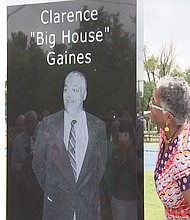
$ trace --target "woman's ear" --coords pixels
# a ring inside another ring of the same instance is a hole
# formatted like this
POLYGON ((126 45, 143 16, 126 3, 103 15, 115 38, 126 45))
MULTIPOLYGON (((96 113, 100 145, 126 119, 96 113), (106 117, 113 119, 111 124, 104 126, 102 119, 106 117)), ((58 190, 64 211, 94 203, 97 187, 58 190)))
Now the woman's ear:
POLYGON ((174 117, 170 112, 166 112, 165 116, 166 118, 166 126, 168 123, 168 125, 172 123, 173 123, 174 119, 174 117))

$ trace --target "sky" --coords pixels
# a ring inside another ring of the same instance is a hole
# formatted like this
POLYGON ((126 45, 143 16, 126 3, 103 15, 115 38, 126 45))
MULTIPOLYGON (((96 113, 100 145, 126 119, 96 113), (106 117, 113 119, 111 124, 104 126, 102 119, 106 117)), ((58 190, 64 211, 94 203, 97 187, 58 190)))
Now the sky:
POLYGON ((144 43, 148 48, 148 54, 150 55, 154 54, 155 55, 159 55, 160 50, 163 46, 167 48, 173 42, 175 49, 175 53, 176 57, 175 60, 177 65, 183 70, 190 68, 190 12, 189 14, 190 8, 190 1, 188 0, 144 0, 144 23, 143 27, 144 35, 144 43))

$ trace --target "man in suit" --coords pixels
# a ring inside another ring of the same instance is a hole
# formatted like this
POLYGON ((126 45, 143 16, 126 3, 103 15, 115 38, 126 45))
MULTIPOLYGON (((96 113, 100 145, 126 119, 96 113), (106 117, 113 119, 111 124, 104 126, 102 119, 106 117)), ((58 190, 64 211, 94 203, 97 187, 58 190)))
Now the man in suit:
POLYGON ((101 210, 98 185, 102 179, 106 163, 106 131, 104 122, 98 118, 88 113, 83 110, 83 101, 85 101, 87 94, 87 83, 83 74, 77 71, 73 71, 68 74, 66 78, 63 90, 64 110, 61 111, 44 118, 38 132, 33 162, 33 168, 39 182, 44 192, 44 199, 43 220, 101 220, 101 210))

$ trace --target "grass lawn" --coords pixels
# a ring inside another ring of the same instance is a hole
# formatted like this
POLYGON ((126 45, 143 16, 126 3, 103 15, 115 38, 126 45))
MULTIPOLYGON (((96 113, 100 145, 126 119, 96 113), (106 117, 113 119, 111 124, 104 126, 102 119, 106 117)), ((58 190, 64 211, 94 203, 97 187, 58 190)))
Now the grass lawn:
POLYGON ((154 183, 153 171, 145 171, 144 174, 144 208, 145 214, 144 212, 145 220, 163 220, 167 219, 165 217, 163 206, 157 195, 154 183))

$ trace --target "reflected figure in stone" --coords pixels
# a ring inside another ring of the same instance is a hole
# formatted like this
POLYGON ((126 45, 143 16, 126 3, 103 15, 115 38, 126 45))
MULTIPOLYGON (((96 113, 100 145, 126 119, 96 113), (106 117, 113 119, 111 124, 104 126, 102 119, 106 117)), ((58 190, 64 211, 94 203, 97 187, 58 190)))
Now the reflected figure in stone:
POLYGON ((24 123, 25 116, 23 115, 19 115, 21 116, 18 116, 15 122, 15 134, 16 136, 22 132, 22 130, 23 132, 25 128, 24 123))
POLYGON ((83 103, 87 96, 87 83, 83 74, 77 71, 73 71, 66 76, 63 88, 63 93, 64 109, 43 119, 38 132, 34 155, 33 168, 39 182, 44 192, 44 199, 43 220, 50 220, 54 219, 59 220, 101 220, 101 210, 98 185, 102 179, 106 163, 106 131, 104 122, 98 118, 86 112, 83 108, 83 103))
POLYGON ((32 167, 32 163, 34 147, 34 143, 36 138, 37 127, 37 115, 35 111, 30 110, 25 113, 24 124, 25 130, 16 136, 14 141, 12 154, 11 161, 11 173, 13 179, 11 179, 14 183, 14 198, 10 197, 8 198, 11 200, 13 199, 12 203, 14 207, 15 216, 9 215, 9 219, 16 220, 41 220, 42 216, 43 195, 43 191, 42 191, 33 171, 32 167))
POLYGON ((115 134, 113 142, 114 148, 112 153, 111 166, 111 170, 113 173, 113 195, 111 201, 111 205, 113 220, 126 220, 128 219, 133 220, 137 220, 137 203, 136 196, 137 198, 136 191, 136 152, 135 135, 135 131, 131 120, 125 119, 117 119, 118 124, 119 124, 117 133, 115 134))

